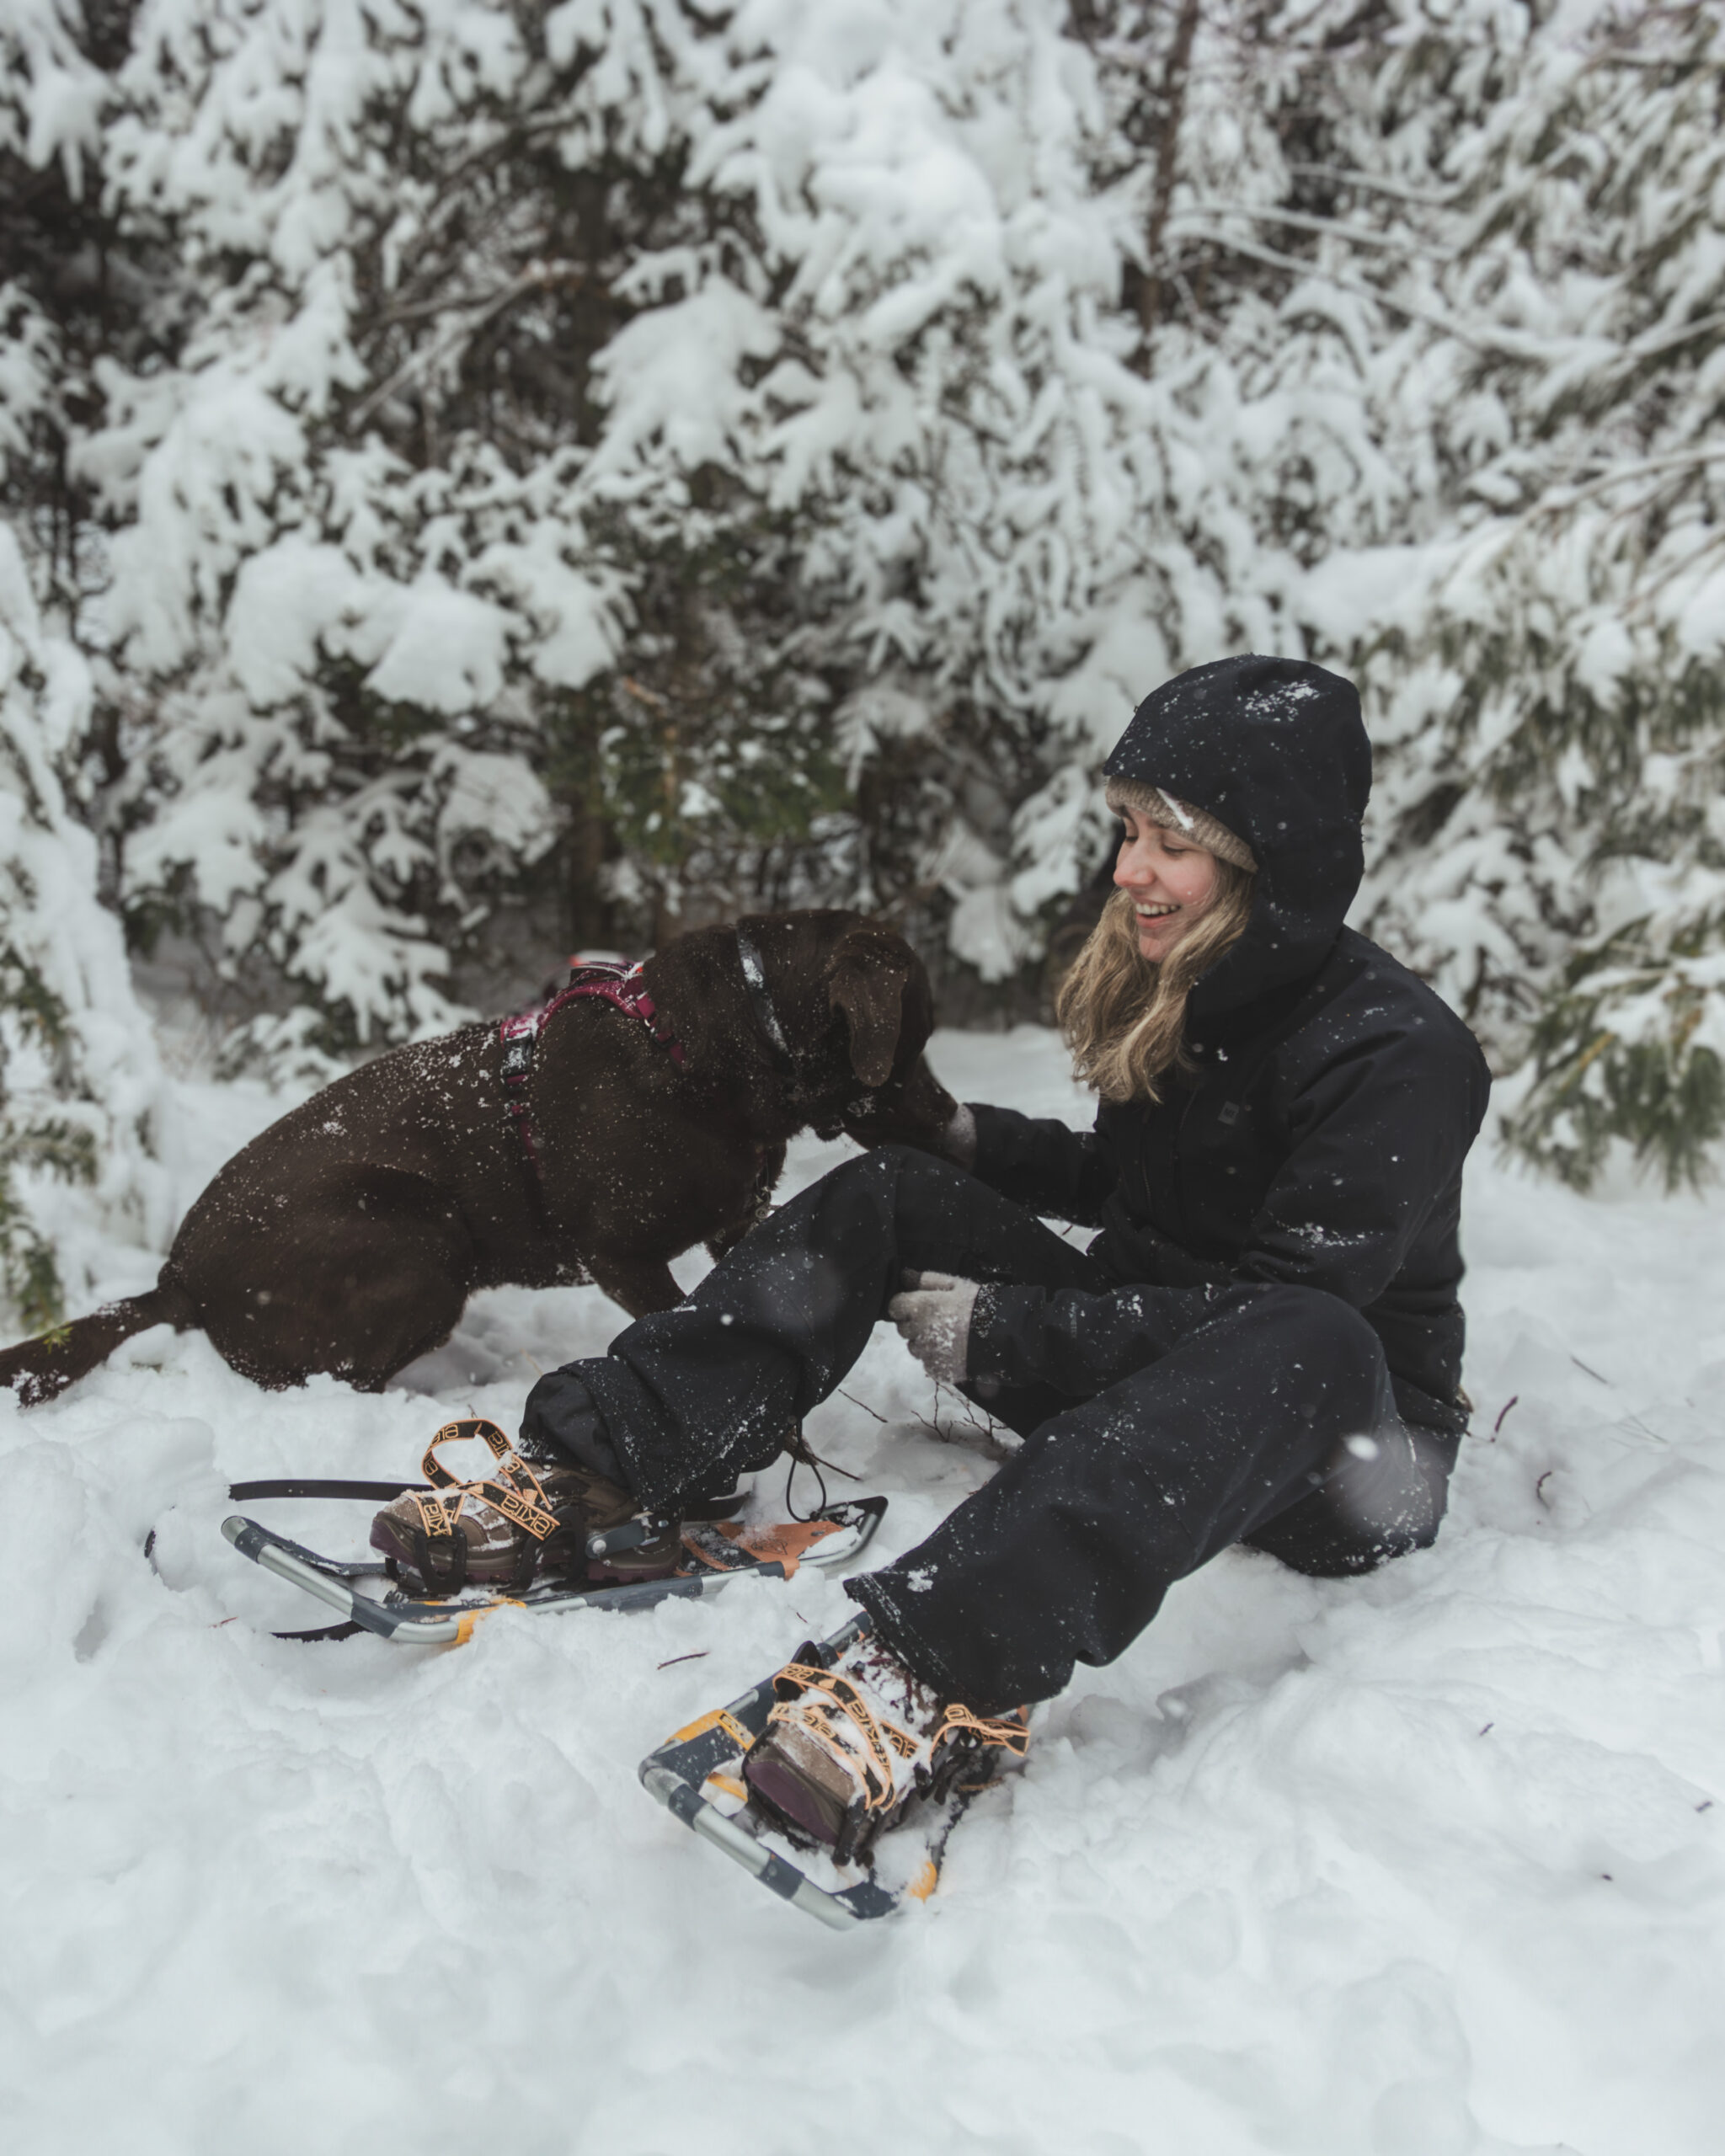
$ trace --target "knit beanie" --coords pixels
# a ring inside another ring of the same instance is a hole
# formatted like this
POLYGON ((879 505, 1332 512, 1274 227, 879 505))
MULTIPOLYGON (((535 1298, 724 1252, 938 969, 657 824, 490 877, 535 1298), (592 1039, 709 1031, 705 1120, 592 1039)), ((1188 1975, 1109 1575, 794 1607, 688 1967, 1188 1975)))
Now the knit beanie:
POLYGON ((1247 845, 1208 812, 1174 798, 1156 787, 1133 778, 1114 776, 1107 781, 1106 799, 1109 808, 1116 813, 1125 808, 1149 823, 1180 834, 1194 843, 1245 872, 1255 873, 1258 864, 1247 845))

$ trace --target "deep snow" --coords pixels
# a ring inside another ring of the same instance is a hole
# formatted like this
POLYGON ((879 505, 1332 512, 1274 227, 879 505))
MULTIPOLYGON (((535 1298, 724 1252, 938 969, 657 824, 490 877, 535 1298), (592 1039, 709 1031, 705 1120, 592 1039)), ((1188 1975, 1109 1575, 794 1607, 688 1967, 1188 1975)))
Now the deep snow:
MULTIPOLYGON (((1135 1650, 1042 1711, 1028 1774, 975 1812, 929 1908, 859 1935, 831 1935, 772 1901, 668 1819, 636 1785, 641 1754, 844 1614, 836 1582, 753 1583, 642 1617, 496 1615, 456 1652, 276 1643, 264 1627, 318 1622, 317 1607, 243 1565, 218 1536, 227 1481, 275 1471, 408 1474, 438 1421, 470 1407, 513 1425, 531 1369, 602 1348, 619 1318, 595 1289, 480 1297, 453 1342, 380 1398, 323 1380, 286 1396, 253 1390, 200 1338, 146 1334, 59 1404, 26 1417, 0 1399, 7 1511, 0 1864, 0 2129, 27 2156, 111 2147, 135 2156, 452 2149, 776 2156, 804 2149, 1426 2156, 1567 2148, 1585 2156, 1702 2156, 1722 2145, 1725 1528, 1718 1207, 1621 1188, 1589 1201, 1504 1171, 1481 1148, 1466 1219, 1476 1422, 1439 1545, 1362 1582, 1314 1583, 1237 1551, 1182 1587, 1135 1650)), ((884 1327, 846 1387, 815 1419, 814 1443, 892 1499, 884 1547, 906 1547, 990 1470, 977 1454, 932 1441, 930 1388, 884 1327)), ((1050 1035, 938 1036, 932 1059, 958 1091, 1086 1119, 1050 1035)), ((279 1105, 258 1089, 181 1084, 170 1157, 180 1203, 279 1105)), ((142 1285, 154 1260, 115 1246, 106 1293, 142 1285)), ((788 1187, 842 1155, 810 1142, 793 1150, 788 1187)))

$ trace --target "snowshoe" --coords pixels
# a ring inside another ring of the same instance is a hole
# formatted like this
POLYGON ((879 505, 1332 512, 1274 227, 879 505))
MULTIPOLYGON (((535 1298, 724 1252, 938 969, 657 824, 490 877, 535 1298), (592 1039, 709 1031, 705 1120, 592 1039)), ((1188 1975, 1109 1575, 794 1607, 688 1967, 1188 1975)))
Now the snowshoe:
MULTIPOLYGON (((240 1513, 222 1521, 222 1534, 241 1555, 337 1611, 342 1622, 276 1636, 306 1641, 341 1638, 363 1630, 399 1644, 448 1645, 467 1641, 481 1616, 505 1605, 542 1613, 592 1608, 643 1609, 670 1598, 708 1595, 745 1576, 789 1579, 804 1564, 821 1571, 847 1569, 869 1544, 886 1509, 886 1499, 876 1497, 828 1505, 805 1519, 747 1523, 734 1517, 745 1503, 744 1492, 734 1492, 686 1506, 673 1571, 653 1577, 622 1577, 622 1566, 609 1544, 619 1529, 599 1529, 589 1536, 584 1569, 558 1572, 539 1566, 526 1588, 467 1582, 446 1596, 409 1593, 392 1575, 392 1559, 380 1554, 350 1561, 326 1555, 240 1513), (611 1576, 595 1583, 586 1575, 595 1566, 611 1576)), ((372 1500, 434 1493, 398 1483, 323 1481, 297 1479, 233 1485, 229 1497, 243 1503, 266 1498, 372 1500)))
POLYGON ((884 1651, 860 1617, 826 1641, 804 1645, 794 1661, 740 1698, 686 1726, 641 1764, 642 1783, 674 1815, 794 1906, 836 1928, 879 1918, 935 1891, 951 1830, 975 1797, 1023 1761, 1028 1742, 1028 1710, 983 1718, 953 1703, 942 1703, 884 1651))
POLYGON ((480 1418, 462 1418, 441 1428, 423 1456, 422 1470, 431 1492, 406 1491, 377 1513, 370 1539, 393 1578, 417 1594, 451 1595, 471 1585, 521 1593, 541 1576, 567 1575, 590 1586, 659 1579, 675 1572, 681 1556, 681 1521, 644 1513, 624 1488, 577 1465, 531 1466, 512 1449, 498 1425, 480 1418), (496 1463, 493 1474, 461 1483, 435 1457, 442 1446, 477 1438, 484 1443, 496 1463))

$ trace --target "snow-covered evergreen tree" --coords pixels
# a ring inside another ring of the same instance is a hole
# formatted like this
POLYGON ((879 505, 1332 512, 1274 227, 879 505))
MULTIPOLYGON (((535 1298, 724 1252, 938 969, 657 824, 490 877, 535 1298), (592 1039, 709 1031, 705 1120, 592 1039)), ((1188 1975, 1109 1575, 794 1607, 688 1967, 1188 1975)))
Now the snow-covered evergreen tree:
POLYGON ((58 1180, 92 1186, 103 1222, 139 1241, 158 1241, 165 1230, 163 1180, 154 1160, 162 1081, 147 1022, 133 995, 120 922, 97 901, 96 841, 67 808, 60 763, 89 720, 90 681, 83 656, 40 612, 14 535, 0 526, 0 1292, 27 1328, 49 1325, 61 1315, 68 1257, 76 1267, 79 1246, 45 1187, 58 1180))
POLYGON ((3 382, 39 380, 29 462, 9 475, 29 579, 90 669, 72 803, 99 838, 99 887, 142 935, 163 919, 200 928, 220 968, 268 961, 308 1004, 326 1049, 446 1024, 451 957, 499 899, 553 896, 573 940, 649 939, 699 910, 830 898, 889 907, 985 985, 1021 976, 1105 844, 1089 774, 1140 694, 1170 670, 1241 647, 1307 649, 1361 675, 1381 754, 1370 921, 1455 995, 1507 1065, 1531 1049, 1540 1076, 1518 1128, 1541 1158, 1584 1178, 1618 1131, 1682 1172, 1718 1126, 1716 583, 1719 18, 1709 7, 1486 0, 749 0, 710 10, 673 0, 19 0, 0 113, 10 261, 3 382))
POLYGON ((1413 552, 1333 558, 1318 578, 1312 613, 1367 677, 1381 766, 1376 922, 1443 985, 1508 1062, 1530 1050, 1533 1067, 1512 1131, 1537 1160, 1585 1184, 1620 1135, 1674 1182, 1695 1174, 1725 1124, 1725 830, 1719 807, 1725 771, 1725 563, 1720 523, 1725 504, 1725 21, 1715 8, 1576 1, 1545 9, 1407 10, 1407 34, 1375 78, 1370 109, 1391 157, 1413 143, 1397 216, 1422 251, 1379 283, 1409 322, 1405 367, 1380 404, 1383 436, 1423 468, 1413 552))
MULTIPOLYGON (((85 1241, 53 1198, 56 1182, 91 1186, 100 1223, 146 1243, 158 1241, 167 1226, 163 1177, 155 1160, 162 1079, 147 1023, 134 996, 120 921, 99 903, 96 840, 67 804, 65 773, 88 733, 93 699, 89 669, 83 654, 39 599, 17 529, 0 524, 0 1297, 24 1326, 35 1329, 56 1321, 84 1252, 85 1241)), ((0 468, 29 495, 29 467, 45 430, 44 414, 64 360, 53 330, 16 291, 0 290, 11 333, 0 381, 0 468)))
MULTIPOLYGON (((1079 38, 1055 0, 695 11, 573 1, 547 13, 473 0, 436 14, 157 0, 137 13, 105 129, 107 205, 135 254, 178 265, 150 347, 93 367, 100 417, 79 432, 70 465, 114 534, 101 622, 133 738, 101 810, 135 915, 195 907, 217 921, 227 961, 262 947, 359 1037, 447 1021, 438 985, 450 940, 548 846, 559 810, 577 936, 601 927, 601 891, 666 921, 693 886, 712 905, 830 894, 923 910, 986 980, 1023 963, 1101 843, 1084 773, 1150 678, 1225 648, 1271 642, 1292 558, 1276 543, 1275 460, 1258 449, 1288 418, 1282 376, 1194 325, 1151 366, 1142 312, 1120 303, 1167 214, 1156 165, 1120 132, 1147 63, 1093 18, 1079 38)), ((1274 131, 1239 126, 1253 40, 1237 31, 1210 108, 1233 115, 1231 164, 1279 184, 1274 131)), ((1284 467, 1327 456, 1339 422, 1350 472, 1366 444, 1343 399, 1308 400, 1284 467)))
POLYGON ((0 283, 0 484, 11 515, 0 526, 0 1299, 27 1328, 56 1322, 67 1293, 83 1289, 88 1241, 56 1196, 56 1183, 88 1186, 100 1225, 151 1243, 166 1230, 164 1182, 154 1157, 163 1084, 147 1024, 134 997, 119 920, 99 903, 98 845, 67 789, 90 738, 93 702, 90 664, 70 633, 80 590, 95 574, 86 533, 68 499, 63 460, 76 404, 80 336, 93 330, 104 300, 88 286, 79 205, 92 168, 104 82, 52 0, 21 0, 0 25, 0 171, 7 174, 0 231, 8 280, 0 283), (40 280, 60 304, 51 314, 30 287, 40 280))

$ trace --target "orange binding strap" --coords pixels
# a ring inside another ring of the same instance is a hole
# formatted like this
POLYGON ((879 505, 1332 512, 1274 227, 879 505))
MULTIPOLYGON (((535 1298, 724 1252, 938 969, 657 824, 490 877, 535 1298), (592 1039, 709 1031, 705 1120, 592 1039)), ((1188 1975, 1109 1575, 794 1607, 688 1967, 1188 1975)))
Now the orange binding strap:
MULTIPOLYGON (((915 1757, 917 1741, 904 1730, 873 1714, 850 1681, 822 1667, 792 1663, 777 1673, 773 1684, 781 1702, 770 1711, 769 1722, 789 1719, 790 1706, 799 1694, 810 1689, 821 1693, 851 1721, 862 1737, 869 1755, 863 1764, 865 1811, 884 1809, 892 1801, 895 1785, 887 1746, 907 1760, 915 1757)), ((947 1706, 932 1742, 931 1755, 948 1740, 966 1733, 980 1744, 1003 1748, 1023 1758, 1028 1753, 1028 1722, 1016 1718, 982 1718, 956 1702, 947 1706)), ((821 1720, 811 1720, 798 1726, 847 1766, 854 1762, 841 1752, 821 1720)))
POLYGON ((423 1525, 429 1537, 451 1536, 468 1495, 482 1496, 532 1539, 543 1542, 559 1525, 546 1501, 544 1491, 532 1469, 517 1454, 499 1428, 486 1418, 469 1417, 453 1422, 440 1429, 423 1455, 422 1474, 439 1492, 451 1491, 457 1494, 453 1508, 446 1508, 441 1497, 415 1497, 423 1525), (488 1476, 462 1483, 435 1457, 441 1445, 478 1438, 486 1444, 506 1481, 488 1476), (518 1484, 522 1481, 531 1488, 531 1497, 518 1484))
MULTIPOLYGON (((776 1693, 782 1685, 789 1687, 768 1716, 769 1722, 789 1719, 788 1708, 799 1692, 814 1689, 823 1694, 857 1726, 869 1755, 863 1764, 865 1809, 871 1812, 889 1806, 895 1793, 894 1773, 887 1748, 888 1732, 903 1757, 906 1742, 914 1753, 916 1742, 899 1731, 882 1727, 849 1680, 823 1667, 793 1663, 782 1669, 773 1679, 776 1693)), ((853 1764, 843 1754, 818 1721, 802 1725, 804 1730, 846 1764, 853 1764)))
POLYGON ((1027 1755, 1029 1736, 1028 1721, 1010 1718, 980 1718, 962 1705, 953 1703, 945 1709, 943 1721, 933 1739, 934 1748, 962 1732, 968 1732, 981 1743, 1005 1748, 1021 1758, 1027 1755))

